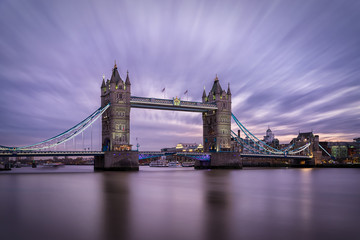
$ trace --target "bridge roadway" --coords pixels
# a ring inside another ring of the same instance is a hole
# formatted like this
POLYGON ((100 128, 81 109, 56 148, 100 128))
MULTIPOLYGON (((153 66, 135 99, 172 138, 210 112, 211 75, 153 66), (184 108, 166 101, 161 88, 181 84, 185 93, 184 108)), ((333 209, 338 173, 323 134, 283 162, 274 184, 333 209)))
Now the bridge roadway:
POLYGON ((206 112, 210 110, 217 110, 217 105, 214 103, 207 103, 188 101, 183 101, 179 99, 176 98, 175 100, 169 99, 163 99, 151 98, 139 97, 131 96, 130 102, 131 108, 144 108, 157 109, 168 110, 179 111, 202 112, 206 112))
MULTIPOLYGON (((298 155, 288 155, 286 156, 282 154, 243 154, 242 152, 241 157, 258 158, 286 158, 297 159, 308 160, 312 158, 310 156, 298 155)), ((206 153, 198 152, 170 152, 150 151, 142 151, 138 153, 140 154, 147 155, 158 155, 156 156, 165 155, 169 155, 188 156, 206 156, 210 155, 211 157, 211 152, 206 153)))
MULTIPOLYGON (((13 151, 15 152, 9 151, 0 151, 0 157, 29 157, 34 156, 32 157, 53 156, 101 156, 105 153, 101 151, 35 151, 13 151)), ((212 153, 188 152, 171 152, 149 151, 140 151, 139 154, 146 155, 152 155, 156 156, 167 155, 190 156, 208 156, 212 153)), ((289 155, 285 156, 285 155, 274 154, 268 155, 270 154, 241 154, 241 157, 256 158, 283 158, 308 160, 312 158, 310 156, 296 155, 289 155)))
POLYGON ((7 151, 3 151, 5 152, 0 152, 0 157, 33 157, 52 156, 99 156, 104 155, 104 152, 100 151, 13 151, 15 152, 7 151))
POLYGON ((286 155, 286 156, 282 154, 241 154, 241 157, 258 158, 280 158, 297 159, 308 160, 312 158, 313 157, 301 155, 286 155))

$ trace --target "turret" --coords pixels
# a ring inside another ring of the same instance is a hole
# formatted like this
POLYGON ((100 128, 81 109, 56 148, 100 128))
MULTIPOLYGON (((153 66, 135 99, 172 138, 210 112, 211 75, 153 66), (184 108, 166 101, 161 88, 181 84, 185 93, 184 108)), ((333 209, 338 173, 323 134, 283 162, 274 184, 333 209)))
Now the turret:
POLYGON ((206 96, 205 85, 204 88, 202 97, 202 101, 205 102, 206 102, 207 98, 206 96))
POLYGON ((105 76, 103 76, 103 80, 102 83, 101 88, 106 88, 105 81, 105 76))
POLYGON ((110 86, 111 90, 117 89, 120 85, 121 88, 123 85, 123 80, 121 78, 117 69, 117 66, 115 62, 111 77, 110 82, 110 86))
POLYGON ((101 86, 101 95, 104 95, 106 91, 105 77, 103 74, 103 78, 101 86))
POLYGON ((129 77, 129 73, 127 70, 127 75, 125 83, 126 86, 130 86, 131 85, 129 77))
POLYGON ((216 74, 216 79, 215 77, 214 81, 211 91, 209 93, 208 99, 211 103, 212 102, 216 100, 220 99, 220 96, 223 91, 220 85, 219 80, 216 74))
POLYGON ((230 83, 228 83, 228 86, 227 95, 231 96, 230 85, 230 83))
POLYGON ((217 75, 216 73, 216 77, 214 81, 215 91, 216 94, 220 94, 221 91, 222 93, 222 89, 220 85, 219 80, 217 76, 217 75))
POLYGON ((127 101, 129 101, 130 103, 131 93, 131 85, 129 76, 129 72, 127 70, 127 74, 125 83, 124 88, 127 101))

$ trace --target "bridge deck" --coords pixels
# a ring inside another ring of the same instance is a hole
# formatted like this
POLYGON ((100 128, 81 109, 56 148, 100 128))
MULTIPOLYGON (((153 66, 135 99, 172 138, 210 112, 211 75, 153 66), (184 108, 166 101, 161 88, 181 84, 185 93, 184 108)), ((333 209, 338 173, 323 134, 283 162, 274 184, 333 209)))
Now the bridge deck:
POLYGON ((276 158, 293 159, 299 159, 308 160, 312 158, 310 156, 298 155, 288 155, 272 154, 241 154, 241 157, 258 158, 276 158))
POLYGON ((1 151, 0 156, 5 157, 32 157, 55 156, 99 156, 104 155, 104 152, 100 151, 40 151, 15 151, 13 152, 2 152, 1 151))
POLYGON ((144 108, 153 109, 168 110, 179 111, 202 112, 206 112, 210 110, 217 110, 217 108, 216 104, 188 101, 184 101, 180 100, 177 102, 174 100, 170 99, 166 99, 148 98, 131 96, 131 98, 130 103, 132 108, 144 108))
MULTIPOLYGON (((7 151, 3 151, 5 152, 0 152, 0 156, 5 157, 28 157, 35 156, 39 157, 46 156, 100 156, 105 154, 101 151, 40 151, 13 151, 15 152, 7 151)), ((266 154, 241 154, 241 157, 258 158, 276 158, 295 159, 299 159, 308 160, 312 158, 310 156, 294 155, 278 155, 274 154, 270 155, 266 154)), ((207 153, 193 152, 192 153, 188 152, 171 152, 169 153, 157 151, 140 151, 139 154, 148 155, 169 155, 192 156, 210 156, 211 152, 207 153)))

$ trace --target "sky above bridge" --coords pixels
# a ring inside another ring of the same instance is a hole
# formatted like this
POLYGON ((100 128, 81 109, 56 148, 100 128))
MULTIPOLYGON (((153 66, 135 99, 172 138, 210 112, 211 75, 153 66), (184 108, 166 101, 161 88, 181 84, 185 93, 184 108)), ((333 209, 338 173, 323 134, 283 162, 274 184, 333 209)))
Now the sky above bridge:
MULTIPOLYGON (((204 85, 208 93, 217 73, 223 89, 230 83, 232 94, 232 111, 248 129, 261 138, 269 125, 280 142, 287 143, 300 132, 312 131, 320 136, 320 141, 351 141, 360 134, 360 0, 337 1, 317 0, 276 0, 166 1, 127 1, 1 0, 0 5, 0 111, 0 145, 17 146, 38 142, 68 129, 92 113, 100 104, 100 87, 103 75, 109 79, 115 59, 123 80, 128 69, 132 87, 132 96, 167 98, 179 97, 200 102, 204 85)), ((131 144, 139 142, 142 150, 156 150, 163 147, 170 147, 179 142, 202 142, 202 114, 153 110, 131 109, 131 144)), ((96 124, 93 129, 93 146, 99 146, 100 125, 96 124)), ((85 146, 89 146, 90 134, 88 130, 85 134, 85 146)))

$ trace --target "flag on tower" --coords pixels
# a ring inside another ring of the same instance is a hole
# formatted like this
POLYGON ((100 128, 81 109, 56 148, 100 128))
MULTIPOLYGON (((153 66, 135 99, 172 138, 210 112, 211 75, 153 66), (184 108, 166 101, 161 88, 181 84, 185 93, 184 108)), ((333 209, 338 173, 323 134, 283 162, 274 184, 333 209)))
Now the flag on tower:
POLYGON ((163 88, 161 92, 164 92, 165 90, 165 88, 163 88))
POLYGON ((187 89, 184 93, 184 95, 188 93, 188 91, 187 89))

